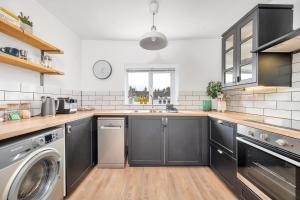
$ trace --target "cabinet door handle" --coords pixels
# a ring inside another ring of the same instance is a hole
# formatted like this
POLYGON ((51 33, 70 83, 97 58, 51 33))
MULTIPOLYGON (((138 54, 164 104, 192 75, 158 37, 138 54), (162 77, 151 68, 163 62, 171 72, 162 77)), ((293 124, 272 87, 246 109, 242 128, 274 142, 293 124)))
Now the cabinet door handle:
POLYGON ((218 125, 219 124, 223 124, 223 121, 221 120, 217 120, 218 125))
POLYGON ((216 151, 220 154, 223 154, 223 151, 219 149, 216 151))
POLYGON ((71 133, 71 130, 72 126, 71 125, 67 125, 67 133, 71 133))

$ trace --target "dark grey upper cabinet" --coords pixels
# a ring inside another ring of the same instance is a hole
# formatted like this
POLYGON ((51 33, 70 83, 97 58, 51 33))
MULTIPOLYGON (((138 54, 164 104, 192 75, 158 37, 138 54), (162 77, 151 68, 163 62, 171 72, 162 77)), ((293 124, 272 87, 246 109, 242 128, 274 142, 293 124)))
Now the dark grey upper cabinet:
POLYGON ((129 139, 128 137, 129 142, 128 146, 129 154, 129 165, 162 165, 164 160, 163 149, 164 147, 162 119, 161 117, 137 116, 139 117, 129 117, 129 139))
POLYGON ((293 5, 283 5, 259 4, 236 23, 222 35, 222 79, 224 88, 230 88, 228 89, 251 86, 291 86, 291 67, 292 59, 290 54, 274 53, 252 53, 252 51, 258 47, 279 37, 289 32, 293 29, 293 5))
MULTIPOLYGON (((193 117, 169 117, 168 120, 166 132, 166 165, 202 165, 202 145, 204 141, 202 137, 203 134, 202 129, 202 119, 193 117)), ((209 141, 205 141, 206 144, 209 141)))

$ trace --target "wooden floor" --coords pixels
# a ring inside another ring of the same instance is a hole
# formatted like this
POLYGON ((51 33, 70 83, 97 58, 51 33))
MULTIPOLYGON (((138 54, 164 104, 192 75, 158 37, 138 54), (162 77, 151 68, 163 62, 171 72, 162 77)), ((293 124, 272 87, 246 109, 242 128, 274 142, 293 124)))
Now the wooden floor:
POLYGON ((207 167, 134 167, 128 167, 125 169, 99 169, 96 166, 81 184, 67 200, 235 200, 237 199, 212 171, 207 167))

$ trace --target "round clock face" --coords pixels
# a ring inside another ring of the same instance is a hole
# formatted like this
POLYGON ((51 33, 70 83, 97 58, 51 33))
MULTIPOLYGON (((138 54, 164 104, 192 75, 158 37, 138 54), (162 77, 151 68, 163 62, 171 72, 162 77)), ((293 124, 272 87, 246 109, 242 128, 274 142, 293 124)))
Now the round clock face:
POLYGON ((96 78, 97 77, 99 79, 105 79, 109 78, 112 72, 112 68, 109 62, 104 60, 98 60, 98 62, 97 60, 93 66, 93 72, 96 78))

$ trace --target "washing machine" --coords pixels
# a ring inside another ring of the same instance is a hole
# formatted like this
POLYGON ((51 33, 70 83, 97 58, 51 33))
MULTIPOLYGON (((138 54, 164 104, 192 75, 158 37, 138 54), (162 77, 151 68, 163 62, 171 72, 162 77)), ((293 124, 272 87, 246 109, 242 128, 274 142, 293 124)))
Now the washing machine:
POLYGON ((25 136, 19 137, 14 139, 10 139, 6 141, 0 141, 0 200, 62 200, 64 195, 64 146, 65 140, 63 128, 52 128, 25 136))

